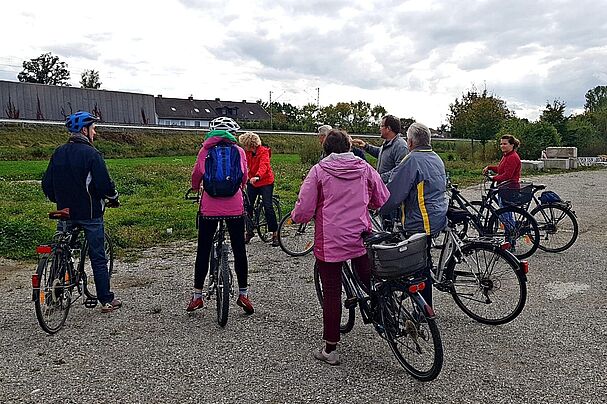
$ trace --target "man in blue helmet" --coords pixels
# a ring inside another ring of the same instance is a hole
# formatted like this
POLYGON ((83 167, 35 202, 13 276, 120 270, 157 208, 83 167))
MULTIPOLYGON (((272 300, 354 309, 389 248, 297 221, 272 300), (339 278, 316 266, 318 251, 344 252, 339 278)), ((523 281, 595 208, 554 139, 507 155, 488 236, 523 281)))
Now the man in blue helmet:
POLYGON ((70 219, 67 226, 77 225, 83 228, 89 247, 89 254, 95 282, 97 297, 102 307, 102 312, 110 312, 122 306, 122 302, 114 296, 110 289, 110 279, 104 245, 104 222, 103 217, 106 200, 108 206, 119 207, 118 194, 100 152, 92 145, 96 134, 95 122, 99 119, 87 112, 80 111, 67 117, 66 123, 70 136, 67 143, 59 147, 54 151, 42 181, 42 187, 45 194, 51 201, 56 203, 59 210, 68 208, 70 219))

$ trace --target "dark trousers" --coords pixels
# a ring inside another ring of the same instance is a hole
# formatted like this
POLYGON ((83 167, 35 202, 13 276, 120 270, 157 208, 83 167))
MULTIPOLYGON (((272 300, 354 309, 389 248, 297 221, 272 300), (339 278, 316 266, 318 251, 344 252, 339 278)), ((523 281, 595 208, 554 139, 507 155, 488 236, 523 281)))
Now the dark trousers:
MULTIPOLYGON (((204 281, 208 272, 209 268, 210 255, 213 244, 213 238, 218 226, 219 220, 209 219, 204 219, 199 216, 198 221, 198 244, 195 264, 194 285, 194 289, 202 289, 204 285, 204 281)), ((239 288, 247 288, 248 264, 244 236, 244 217, 225 219, 230 239, 232 251, 234 255, 234 264, 239 288)))
MULTIPOLYGON (((316 263, 322 284, 323 300, 323 340, 336 344, 340 339, 340 324, 342 308, 342 273, 341 269, 344 262, 326 262, 316 259, 316 263)), ((351 260, 353 269, 366 290, 370 290, 370 262, 367 254, 351 260)))
POLYGON ((255 187, 249 183, 247 186, 247 194, 250 202, 247 210, 250 218, 253 218, 253 210, 257 198, 260 194, 262 198, 262 205, 264 209, 264 212, 268 226, 268 231, 272 232, 276 232, 278 228, 277 218, 272 203, 272 199, 274 184, 265 185, 260 187, 255 187))

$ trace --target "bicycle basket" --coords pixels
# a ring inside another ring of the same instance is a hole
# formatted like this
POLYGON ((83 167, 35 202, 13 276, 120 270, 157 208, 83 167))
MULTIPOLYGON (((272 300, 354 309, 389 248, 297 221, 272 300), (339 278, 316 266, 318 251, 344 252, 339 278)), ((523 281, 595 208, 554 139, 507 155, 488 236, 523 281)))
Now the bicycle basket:
POLYGON ((411 275, 420 271, 427 266, 427 237, 425 233, 417 233, 406 240, 396 243, 389 243, 373 245, 369 248, 369 252, 372 262, 372 272, 375 277, 392 279, 411 275))
POLYGON ((558 194, 552 191, 543 191, 539 198, 541 204, 546 204, 562 202, 562 200, 558 194))
POLYGON ((519 206, 528 204, 532 200, 533 196, 533 183, 524 183, 509 183, 505 185, 499 187, 498 195, 503 202, 509 204, 519 206))

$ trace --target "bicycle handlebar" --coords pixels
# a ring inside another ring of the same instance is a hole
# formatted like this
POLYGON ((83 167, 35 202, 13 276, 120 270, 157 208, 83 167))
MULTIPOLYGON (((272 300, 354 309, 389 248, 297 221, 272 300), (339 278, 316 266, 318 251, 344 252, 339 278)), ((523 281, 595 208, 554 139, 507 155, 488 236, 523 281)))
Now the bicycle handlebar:
POLYGON ((184 196, 184 199, 198 202, 200 199, 200 192, 197 190, 191 188, 187 190, 184 196))

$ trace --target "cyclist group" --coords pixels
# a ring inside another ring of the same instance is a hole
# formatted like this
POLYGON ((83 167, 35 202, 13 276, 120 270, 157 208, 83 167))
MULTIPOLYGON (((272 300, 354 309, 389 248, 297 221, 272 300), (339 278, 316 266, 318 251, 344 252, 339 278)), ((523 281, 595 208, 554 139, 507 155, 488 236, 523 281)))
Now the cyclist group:
MULTIPOLYGON (((430 236, 441 232, 447 224, 446 172, 443 160, 432 150, 430 131, 424 124, 412 123, 403 138, 399 119, 389 114, 382 118, 380 129, 383 144, 378 148, 358 139, 351 139, 347 132, 324 125, 318 129, 323 151, 320 162, 311 168, 302 185, 292 215, 294 222, 305 222, 315 218, 314 253, 321 278, 325 302, 323 306, 323 347, 313 353, 315 358, 333 365, 340 364, 336 349, 340 338, 339 325, 341 310, 341 265, 349 259, 364 286, 370 286, 370 264, 363 241, 363 235, 372 230, 368 209, 378 209, 383 217, 393 220, 399 217, 406 234, 425 233, 430 236), (364 159, 364 151, 377 158, 377 170, 373 169, 364 159)), ((236 139, 235 134, 241 127, 230 118, 221 117, 212 121, 192 171, 191 184, 193 190, 203 190, 198 219, 198 240, 192 296, 186 310, 193 311, 204 306, 203 287, 209 267, 209 258, 215 231, 220 220, 225 220, 229 234, 239 289, 238 303, 247 315, 255 312, 248 293, 248 266, 246 246, 252 235, 245 231, 245 203, 240 189, 246 189, 252 207, 256 198, 261 195, 269 231, 273 233, 272 245, 276 246, 277 217, 272 207, 274 176, 270 163, 270 149, 262 145, 258 135, 248 132, 236 139), (237 166, 231 168, 232 190, 225 194, 208 187, 209 171, 225 171, 225 167, 210 167, 208 163, 223 164, 226 158, 237 166), (213 150, 219 146, 227 146, 232 151, 219 155, 213 150)), ((119 206, 118 195, 102 157, 93 144, 97 118, 87 112, 79 112, 68 117, 66 125, 70 133, 69 141, 54 152, 42 182, 45 195, 61 209, 69 208, 70 218, 68 225, 80 225, 90 246, 90 257, 97 294, 103 312, 111 312, 123 304, 111 292, 107 262, 104 251, 104 204, 119 206)), ((496 181, 511 180, 520 175, 520 158, 516 169, 518 139, 508 135, 502 138, 501 145, 504 156, 499 166, 486 168, 498 172, 496 181)), ((425 300, 430 304, 432 287, 423 290, 425 300)))

